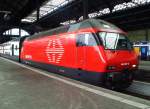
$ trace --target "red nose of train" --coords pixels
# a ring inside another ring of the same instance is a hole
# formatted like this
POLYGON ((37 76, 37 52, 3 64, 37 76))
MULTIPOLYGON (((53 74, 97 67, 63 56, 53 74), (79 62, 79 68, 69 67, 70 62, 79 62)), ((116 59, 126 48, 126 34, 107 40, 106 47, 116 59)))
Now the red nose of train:
POLYGON ((138 60, 137 56, 134 51, 124 50, 115 50, 117 51, 106 50, 107 64, 107 70, 108 72, 113 70, 114 71, 122 71, 127 69, 130 70, 134 70, 138 68, 138 60))

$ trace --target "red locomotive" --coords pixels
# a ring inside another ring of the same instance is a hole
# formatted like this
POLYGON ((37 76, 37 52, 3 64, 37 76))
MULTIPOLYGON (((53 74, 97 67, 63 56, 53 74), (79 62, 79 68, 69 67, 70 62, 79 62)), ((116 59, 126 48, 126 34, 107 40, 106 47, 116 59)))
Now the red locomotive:
POLYGON ((54 72, 84 81, 95 83, 101 83, 106 85, 112 88, 116 88, 121 87, 126 88, 132 83, 134 71, 138 68, 138 59, 136 54, 133 49, 132 45, 126 36, 126 33, 121 30, 115 26, 109 23, 102 20, 94 19, 89 19, 79 23, 61 27, 44 32, 39 33, 27 38, 23 43, 21 51, 21 61, 25 63, 31 64, 48 70, 54 72))

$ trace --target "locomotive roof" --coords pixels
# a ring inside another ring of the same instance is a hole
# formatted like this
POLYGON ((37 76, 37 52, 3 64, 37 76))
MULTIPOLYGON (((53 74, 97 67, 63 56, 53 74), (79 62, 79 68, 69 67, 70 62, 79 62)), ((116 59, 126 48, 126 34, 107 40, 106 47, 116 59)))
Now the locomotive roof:
POLYGON ((63 26, 53 29, 43 32, 37 33, 27 38, 29 40, 31 40, 47 36, 61 34, 59 33, 64 33, 76 31, 81 29, 93 27, 94 28, 110 29, 116 30, 120 30, 119 28, 112 24, 102 20, 98 19, 89 19, 85 20, 81 22, 74 24, 63 26))

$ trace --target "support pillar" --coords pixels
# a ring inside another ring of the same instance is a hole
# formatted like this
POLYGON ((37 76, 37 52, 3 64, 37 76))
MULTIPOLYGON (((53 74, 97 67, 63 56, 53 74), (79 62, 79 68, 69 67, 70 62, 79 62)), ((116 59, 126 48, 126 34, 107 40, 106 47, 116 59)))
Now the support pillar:
POLYGON ((12 28, 10 31, 10 35, 12 35, 12 28))
POLYGON ((88 19, 88 0, 82 0, 83 4, 83 17, 84 21, 86 19, 88 19))
POLYGON ((37 9, 36 7, 37 11, 37 15, 36 18, 37 16, 37 21, 39 21, 40 13, 40 7, 39 0, 36 0, 36 5, 37 9))
POLYGON ((149 33, 148 35, 149 31, 147 28, 145 31, 145 41, 149 41, 149 33))
POLYGON ((19 25, 19 37, 21 37, 21 25, 19 25))

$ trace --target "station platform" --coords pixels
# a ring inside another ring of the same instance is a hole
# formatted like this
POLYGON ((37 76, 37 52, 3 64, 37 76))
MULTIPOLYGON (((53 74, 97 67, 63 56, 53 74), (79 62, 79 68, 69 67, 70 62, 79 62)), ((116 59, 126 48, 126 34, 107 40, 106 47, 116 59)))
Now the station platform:
POLYGON ((0 57, 0 109, 150 109, 150 101, 135 97, 112 91, 99 87, 88 84, 71 79, 52 73, 35 68, 5 59, 0 57))

